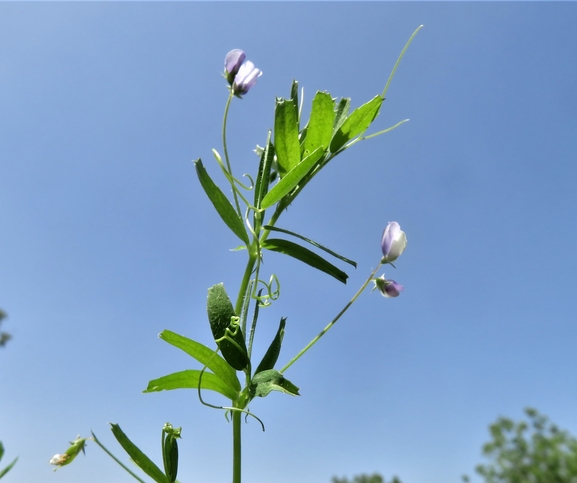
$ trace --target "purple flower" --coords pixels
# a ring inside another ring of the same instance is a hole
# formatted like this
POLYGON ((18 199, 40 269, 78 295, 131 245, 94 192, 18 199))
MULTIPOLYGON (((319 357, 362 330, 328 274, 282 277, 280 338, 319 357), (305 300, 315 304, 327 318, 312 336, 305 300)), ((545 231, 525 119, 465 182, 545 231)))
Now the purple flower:
POLYGON ((391 298, 399 296, 401 291, 405 290, 403 286, 393 280, 386 280, 384 274, 379 278, 374 279, 375 286, 378 288, 382 295, 387 298, 391 298))
POLYGON ((239 49, 234 49, 227 54, 225 58, 225 76, 229 84, 232 85, 234 79, 246 57, 245 53, 239 49))
POLYGON ((250 89, 256 82, 257 78, 262 75, 262 71, 254 66, 254 65, 251 61, 247 61, 247 62, 241 65, 239 70, 234 79, 232 86, 232 90, 236 96, 240 96, 247 93, 250 89))
POLYGON ((388 263, 394 261, 402 254, 406 247, 407 241, 405 233, 400 229, 400 225, 396 222, 390 222, 384 230, 381 241, 381 246, 383 254, 383 258, 382 263, 388 263))

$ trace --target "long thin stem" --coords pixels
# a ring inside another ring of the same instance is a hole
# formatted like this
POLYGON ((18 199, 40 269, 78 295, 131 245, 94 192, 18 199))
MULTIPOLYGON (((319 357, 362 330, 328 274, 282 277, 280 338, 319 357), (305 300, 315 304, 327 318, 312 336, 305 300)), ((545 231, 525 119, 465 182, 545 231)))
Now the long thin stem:
POLYGON ((381 261, 353 297, 327 326, 314 338, 294 357, 279 371, 283 373, 313 346, 339 319, 350 307, 356 300, 364 290, 374 277, 376 273, 382 265, 382 261, 381 261))
MULTIPOLYGON (((222 135, 223 148, 224 152, 225 160, 229 174, 232 180, 233 176, 231 166, 228 154, 226 135, 226 130, 228 114, 233 95, 232 89, 226 103, 225 110, 223 118, 222 135)), ((242 217, 242 213, 240 209, 240 205, 238 199, 236 188, 234 181, 230 180, 231 184, 236 207, 237 212, 240 218, 242 217)))
POLYGON ((233 429, 233 483, 241 483, 241 417, 242 413, 239 411, 233 411, 232 417, 233 429))
POLYGON ((94 433, 92 433, 92 435, 94 442, 98 445, 116 462, 132 476, 141 483, 146 483, 145 481, 140 478, 135 474, 117 458, 98 440, 94 433))

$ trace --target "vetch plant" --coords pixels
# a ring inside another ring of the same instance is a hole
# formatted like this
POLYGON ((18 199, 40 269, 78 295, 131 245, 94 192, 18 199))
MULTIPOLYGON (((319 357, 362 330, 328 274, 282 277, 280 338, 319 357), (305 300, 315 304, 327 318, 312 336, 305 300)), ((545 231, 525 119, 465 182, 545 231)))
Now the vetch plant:
MULTIPOLYGON (((260 158, 257 171, 248 185, 234 175, 227 145, 227 119, 232 100, 248 93, 262 74, 240 49, 235 49, 226 54, 224 76, 228 84, 229 95, 225 105, 222 129, 222 153, 212 149, 215 161, 232 193, 231 200, 216 183, 201 159, 195 160, 195 169, 200 184, 219 217, 230 230, 246 259, 246 267, 240 276, 239 291, 232 299, 222 283, 211 285, 207 297, 207 316, 214 341, 207 345, 166 329, 159 334, 160 339, 188 354, 198 363, 198 368, 180 371, 150 380, 144 393, 178 389, 195 389, 202 405, 224 411, 233 428, 232 483, 241 483, 241 450, 242 416, 252 417, 264 424, 249 408, 251 401, 277 391, 294 396, 299 395, 299 387, 285 376, 288 370, 335 325, 372 281, 385 297, 397 297, 404 287, 396 282, 376 275, 380 268, 397 260, 406 248, 407 238, 397 222, 388 223, 381 240, 382 256, 364 283, 330 322, 304 347, 282 366, 278 365, 288 317, 280 318, 277 330, 261 360, 253 359, 253 345, 260 315, 281 296, 279 278, 273 273, 264 273, 263 261, 269 251, 281 253, 322 272, 345 284, 349 275, 335 263, 358 267, 356 263, 313 240, 279 224, 282 214, 330 161, 357 143, 388 132, 407 121, 369 135, 365 134, 378 116, 391 81, 401 60, 420 26, 405 45, 382 92, 351 112, 351 100, 347 98, 336 99, 326 92, 317 92, 313 98, 309 120, 301 118, 302 106, 297 82, 293 81, 289 97, 276 99, 273 129, 269 131, 263 147, 257 146, 256 151, 260 158), (208 401, 208 391, 216 392, 231 401, 225 405, 216 405, 208 401)), ((156 483, 174 483, 177 475, 181 430, 168 423, 162 429, 161 446, 164 469, 160 468, 132 442, 117 424, 110 425, 114 436, 136 465, 156 483)), ((50 462, 60 467, 70 463, 84 447, 86 440, 91 439, 136 479, 144 481, 107 450, 93 433, 92 438, 77 438, 64 454, 55 456, 50 462)))

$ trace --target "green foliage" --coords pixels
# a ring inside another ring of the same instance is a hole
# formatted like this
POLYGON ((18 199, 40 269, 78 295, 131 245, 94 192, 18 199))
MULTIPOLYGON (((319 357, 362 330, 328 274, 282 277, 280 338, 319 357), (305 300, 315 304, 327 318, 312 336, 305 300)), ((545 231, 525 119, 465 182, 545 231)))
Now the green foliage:
MULTIPOLYGON (((11 335, 8 333, 4 332, 0 332, 0 347, 4 346, 5 345, 7 341, 11 339, 11 335)), ((0 323, 1 325, 3 319, 7 318, 7 314, 1 309, 0 310, 0 323)))
MULTIPOLYGON (((6 467, 2 469, 0 469, 0 478, 7 474, 10 470, 15 464, 17 462, 18 458, 16 458, 6 467)), ((4 448, 2 442, 0 442, 0 460, 1 460, 4 454, 4 448)))
MULTIPOLYGON (((529 420, 525 421, 515 422, 507 418, 500 418, 489 427, 492 440, 483 446, 483 455, 490 460, 489 464, 476 466, 476 472, 483 477, 486 483, 577 483, 577 440, 567 432, 550 423, 547 417, 538 413, 535 409, 527 408, 525 412, 529 420)), ((464 477, 465 482, 468 478, 464 477)))
MULTIPOLYGON (((346 478, 342 478, 332 477, 332 483, 386 483, 383 477, 379 474, 376 473, 372 475, 363 474, 355 476, 352 480, 346 478)), ((392 477, 394 478, 388 483, 401 483, 401 480, 396 477, 392 477)))

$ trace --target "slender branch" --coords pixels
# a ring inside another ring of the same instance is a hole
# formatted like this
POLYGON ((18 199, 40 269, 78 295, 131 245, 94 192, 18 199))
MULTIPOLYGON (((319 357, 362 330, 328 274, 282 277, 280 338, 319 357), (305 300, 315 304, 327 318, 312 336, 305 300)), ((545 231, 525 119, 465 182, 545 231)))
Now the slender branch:
POLYGON ((350 307, 356 300, 364 290, 374 277, 376 273, 382 265, 382 261, 381 260, 377 266, 353 297, 336 316, 318 335, 314 338, 294 357, 279 371, 283 373, 313 346, 339 319, 350 307))
POLYGON ((146 483, 145 481, 140 478, 135 474, 116 457, 99 441, 93 432, 92 431, 92 436, 95 443, 101 447, 109 456, 123 468, 131 475, 137 480, 141 483, 146 483))
MULTIPOLYGON (((226 130, 228 114, 233 95, 232 89, 226 103, 224 115, 223 119, 222 134, 222 138, 224 154, 227 167, 229 175, 233 177, 231 166, 228 153, 226 135, 226 130)), ((240 206, 238 199, 236 186, 235 186, 233 181, 229 180, 231 184, 235 203, 238 215, 242 217, 240 206)))

